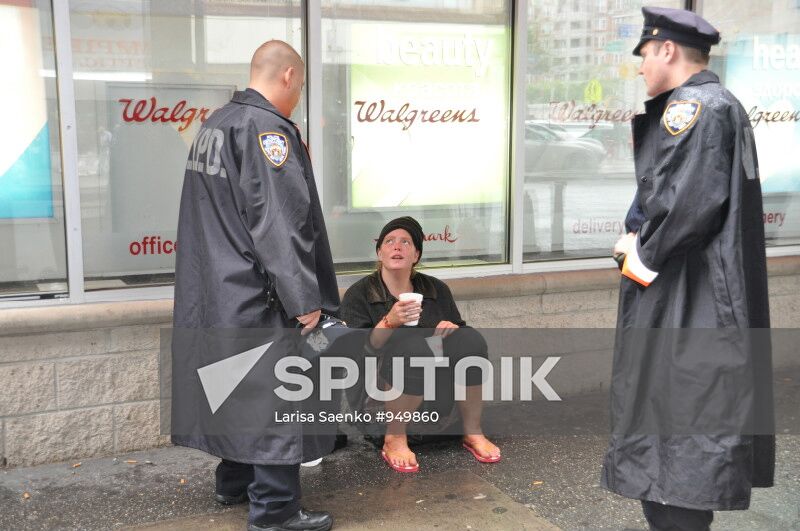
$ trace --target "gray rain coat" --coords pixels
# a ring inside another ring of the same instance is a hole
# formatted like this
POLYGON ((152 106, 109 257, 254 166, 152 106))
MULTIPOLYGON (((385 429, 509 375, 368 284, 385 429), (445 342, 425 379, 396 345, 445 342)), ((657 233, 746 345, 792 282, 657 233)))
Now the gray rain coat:
POLYGON ((249 89, 235 93, 231 101, 208 118, 192 144, 185 172, 179 218, 174 310, 172 385, 172 439, 175 444, 197 448, 232 461, 257 464, 290 464, 312 459, 330 451, 331 444, 311 444, 298 423, 276 426, 274 414, 302 409, 300 405, 277 400, 272 390, 279 385, 274 376, 274 365, 287 355, 297 355, 295 338, 280 331, 296 324, 294 317, 319 309, 335 315, 340 302, 330 248, 309 155, 295 124, 280 114, 259 92, 249 89), (198 370, 269 341, 274 343, 241 380, 217 410, 213 413, 198 377, 198 370))
POLYGON ((691 77, 685 84, 646 103, 646 113, 636 116, 633 123, 637 200, 644 216, 634 247, 626 257, 621 284, 611 392, 612 433, 600 481, 605 488, 626 497, 703 510, 747 509, 752 487, 773 485, 774 447, 767 280, 761 192, 753 133, 743 107, 711 71, 703 71, 691 77))

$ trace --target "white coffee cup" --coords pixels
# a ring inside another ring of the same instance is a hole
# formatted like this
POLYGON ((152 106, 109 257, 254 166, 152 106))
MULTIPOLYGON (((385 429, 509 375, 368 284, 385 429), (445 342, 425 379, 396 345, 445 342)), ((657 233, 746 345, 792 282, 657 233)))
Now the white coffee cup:
MULTIPOLYGON (((423 295, 418 293, 410 292, 406 293, 400 293, 398 301, 415 301, 421 306, 423 299, 423 295)), ((407 322, 406 321, 405 326, 418 326, 418 320, 407 322)))

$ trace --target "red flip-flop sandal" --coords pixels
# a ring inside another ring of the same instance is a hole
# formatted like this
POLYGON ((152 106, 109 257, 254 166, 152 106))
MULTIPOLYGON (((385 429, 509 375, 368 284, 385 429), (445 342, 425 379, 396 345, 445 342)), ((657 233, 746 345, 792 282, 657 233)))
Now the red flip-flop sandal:
POLYGON ((501 456, 483 457, 473 448, 469 445, 463 441, 462 446, 470 452, 474 457, 478 461, 482 463, 495 463, 501 461, 501 456))
POLYGON ((407 466, 405 467, 396 465, 391 462, 385 452, 386 451, 381 450, 381 455, 383 459, 391 468, 397 472, 404 473, 411 473, 419 471, 419 465, 407 466))

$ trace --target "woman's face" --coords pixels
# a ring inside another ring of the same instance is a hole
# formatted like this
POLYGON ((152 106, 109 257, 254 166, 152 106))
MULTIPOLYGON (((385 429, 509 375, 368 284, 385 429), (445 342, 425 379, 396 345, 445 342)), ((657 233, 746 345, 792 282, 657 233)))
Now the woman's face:
POLYGON ((377 253, 378 259, 384 268, 391 270, 407 270, 410 272, 415 263, 419 260, 420 253, 415 247, 412 239, 409 233, 403 229, 395 229, 386 235, 377 253))

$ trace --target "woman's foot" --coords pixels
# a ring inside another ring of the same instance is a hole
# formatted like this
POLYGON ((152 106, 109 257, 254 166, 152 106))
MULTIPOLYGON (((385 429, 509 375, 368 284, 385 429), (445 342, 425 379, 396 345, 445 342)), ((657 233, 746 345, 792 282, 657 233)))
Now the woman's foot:
POLYGON ((475 457, 478 461, 489 463, 499 461, 501 456, 500 449, 482 434, 474 434, 472 435, 465 435, 463 438, 463 444, 475 457))
POLYGON ((384 440, 383 451, 383 456, 389 465, 396 470, 405 472, 418 470, 418 465, 415 454, 408 448, 407 435, 392 435, 386 434, 384 440))

